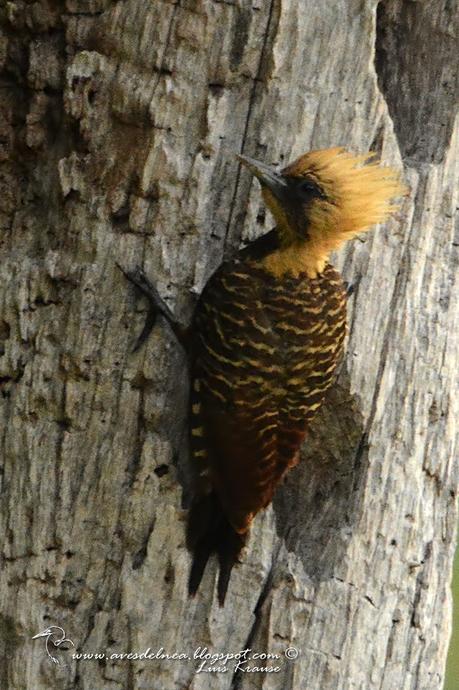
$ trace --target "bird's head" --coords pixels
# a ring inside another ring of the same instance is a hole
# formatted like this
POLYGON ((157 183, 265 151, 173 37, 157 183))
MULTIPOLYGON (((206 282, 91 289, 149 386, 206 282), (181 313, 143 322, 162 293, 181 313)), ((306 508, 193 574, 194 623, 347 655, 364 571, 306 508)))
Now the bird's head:
POLYGON ((46 637, 52 635, 54 632, 53 628, 55 627, 53 626, 50 627, 45 629, 39 633, 32 637, 32 639, 36 639, 42 637, 46 637))
POLYGON ((293 245, 306 246, 311 256, 319 263, 325 261, 330 253, 344 242, 375 224, 385 221, 398 207, 393 198, 406 194, 406 188, 401 182, 398 172, 371 160, 375 154, 352 155, 340 147, 306 153, 280 171, 245 156, 238 155, 239 160, 260 180, 264 199, 276 221, 281 242, 285 246, 293 245))
POLYGON ((54 635, 60 635, 64 634, 65 635, 64 631, 61 627, 52 625, 45 629, 39 633, 32 637, 32 639, 36 639, 42 637, 46 637, 54 635))

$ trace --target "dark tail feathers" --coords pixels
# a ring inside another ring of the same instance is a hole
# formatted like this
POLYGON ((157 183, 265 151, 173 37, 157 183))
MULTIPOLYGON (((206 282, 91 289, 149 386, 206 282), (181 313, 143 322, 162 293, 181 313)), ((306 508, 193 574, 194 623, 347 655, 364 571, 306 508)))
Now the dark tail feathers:
POLYGON ((189 594, 193 596, 197 592, 207 563, 212 553, 217 553, 219 564, 218 597, 220 606, 224 605, 227 590, 233 565, 238 561, 240 553, 246 542, 247 534, 238 534, 233 528, 226 517, 215 493, 213 492, 207 495, 197 498, 191 507, 189 517, 187 533, 187 546, 194 556, 189 579, 189 594))

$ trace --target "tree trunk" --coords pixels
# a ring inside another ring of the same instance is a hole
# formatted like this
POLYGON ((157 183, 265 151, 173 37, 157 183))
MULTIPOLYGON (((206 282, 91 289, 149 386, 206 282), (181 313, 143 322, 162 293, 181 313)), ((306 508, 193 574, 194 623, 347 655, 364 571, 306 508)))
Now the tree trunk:
POLYGON ((458 461, 456 455, 459 238, 452 221, 458 206, 457 6, 447 0, 356 0, 321 2, 314 0, 66 0, 13 1, 3 5, 1 133, 1 280, 0 348, 2 495, 1 644, 0 687, 11 689, 162 689, 429 690, 441 688, 450 627, 450 577, 455 537, 458 461), (186 360, 168 325, 160 318, 145 347, 130 353, 148 308, 116 266, 142 265, 178 318, 188 323, 198 294, 223 257, 272 227, 256 185, 230 153, 235 150, 280 165, 309 149, 338 145, 357 151, 378 150, 384 160, 403 167, 412 192, 397 218, 356 241, 334 260, 355 290, 350 302, 347 355, 338 380, 305 445, 303 462, 289 475, 270 508, 256 518, 243 563, 234 569, 224 610, 217 607, 215 587, 216 563, 209 567, 196 599, 187 599, 190 559, 183 539, 191 484, 186 444, 186 360), (208 647, 209 653, 268 652, 272 658, 216 663, 227 672, 196 672, 205 658, 193 658, 196 649, 208 647), (42 638, 30 639, 49 625, 61 626, 76 648, 50 648, 61 663, 51 663, 42 638), (189 654, 190 659, 109 659, 110 654, 142 651, 189 654), (106 653, 104 659, 74 659, 74 653, 106 653), (247 672, 253 666, 273 666, 277 672, 247 672))

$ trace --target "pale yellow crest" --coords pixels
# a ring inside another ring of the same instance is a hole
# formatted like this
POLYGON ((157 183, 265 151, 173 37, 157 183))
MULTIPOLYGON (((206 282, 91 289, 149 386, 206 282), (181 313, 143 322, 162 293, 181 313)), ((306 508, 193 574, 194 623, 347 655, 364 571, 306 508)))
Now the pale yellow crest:
POLYGON ((393 200, 407 193, 407 189, 400 179, 399 173, 391 167, 383 166, 377 161, 369 162, 376 156, 372 152, 358 155, 354 155, 337 146, 336 148, 313 151, 303 155, 283 170, 281 174, 301 177, 308 176, 317 181, 327 196, 329 200, 320 200, 312 205, 308 222, 319 231, 322 225, 325 231, 334 232, 344 241, 377 223, 383 222, 400 207, 393 200))

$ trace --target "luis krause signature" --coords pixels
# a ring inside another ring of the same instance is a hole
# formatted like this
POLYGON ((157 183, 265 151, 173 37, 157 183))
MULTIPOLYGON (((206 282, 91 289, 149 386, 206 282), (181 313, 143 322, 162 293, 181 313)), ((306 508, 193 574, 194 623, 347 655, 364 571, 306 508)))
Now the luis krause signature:
POLYGON ((52 625, 32 637, 31 639, 44 638, 45 642, 45 649, 48 656, 51 661, 59 666, 60 662, 50 651, 50 646, 58 649, 68 650, 70 645, 75 646, 72 640, 66 637, 65 631, 61 626, 52 625))

